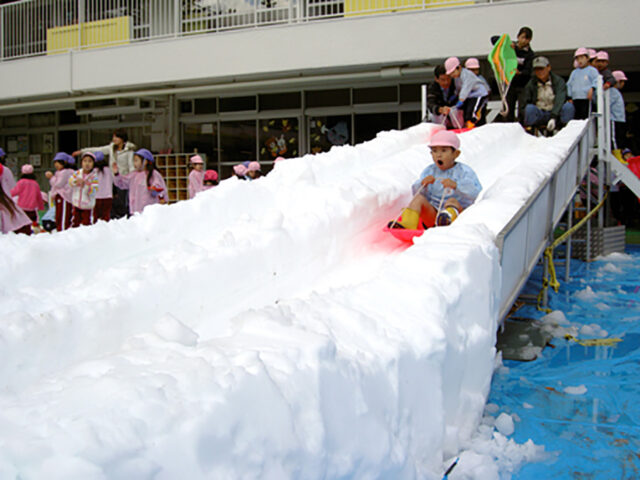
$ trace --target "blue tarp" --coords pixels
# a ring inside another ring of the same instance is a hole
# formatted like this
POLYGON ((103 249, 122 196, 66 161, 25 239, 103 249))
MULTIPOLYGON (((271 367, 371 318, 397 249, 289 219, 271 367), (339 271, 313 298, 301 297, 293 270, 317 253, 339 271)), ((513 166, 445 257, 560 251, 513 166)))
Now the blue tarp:
MULTIPOLYGON (((614 346, 582 346, 572 340, 554 338, 551 342, 555 348, 545 347, 540 358, 531 362, 503 361, 508 371, 495 373, 489 400, 500 407, 500 412, 517 414, 513 439, 521 444, 530 439, 537 445, 543 445, 549 454, 547 461, 527 464, 511 478, 518 480, 569 479, 640 479, 640 247, 627 246, 627 254, 607 257, 590 263, 571 261, 571 282, 563 283, 564 271, 560 268, 557 274, 562 283, 559 293, 550 293, 550 309, 562 311, 573 326, 583 326, 578 338, 601 338, 606 329, 606 337, 622 339, 614 346)), ((545 315, 532 307, 524 307, 517 315, 540 319, 545 315)), ((540 288, 540 271, 532 276, 527 287, 530 292, 540 288)))

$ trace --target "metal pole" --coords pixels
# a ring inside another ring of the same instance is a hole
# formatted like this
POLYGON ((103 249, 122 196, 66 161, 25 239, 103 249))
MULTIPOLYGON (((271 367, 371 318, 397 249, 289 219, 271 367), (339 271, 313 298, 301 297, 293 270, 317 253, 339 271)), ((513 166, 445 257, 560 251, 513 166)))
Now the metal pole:
POLYGON ((85 19, 85 0, 79 0, 78 3, 78 42, 77 49, 81 51, 82 45, 82 34, 83 26, 85 19))
POLYGON ((5 6, 0 6, 0 60, 1 62, 4 58, 4 32, 6 31, 4 23, 4 18, 5 6))
MULTIPOLYGON (((606 153, 606 123, 607 123, 605 102, 602 76, 599 75, 597 85, 597 101, 598 123, 598 164, 597 168, 598 182, 598 203, 601 203, 604 193, 603 183, 604 177, 604 163, 603 163, 606 153)), ((598 227, 603 228, 604 224, 603 209, 598 211, 598 227)))
MULTIPOLYGON (((572 238, 571 234, 567 239, 566 246, 565 276, 565 282, 568 283, 570 279, 570 262, 571 256, 572 238)), ((567 227, 567 231, 572 228, 573 212, 573 204, 575 200, 575 194, 571 199, 568 209, 567 227)))
POLYGON ((427 85, 422 83, 421 88, 421 122, 425 122, 427 115, 427 85))
MULTIPOLYGON (((588 214, 591 209, 591 169, 590 164, 587 169, 586 180, 587 187, 586 200, 586 213, 588 214)), ((589 262, 591 261, 591 218, 586 223, 586 261, 589 262)))

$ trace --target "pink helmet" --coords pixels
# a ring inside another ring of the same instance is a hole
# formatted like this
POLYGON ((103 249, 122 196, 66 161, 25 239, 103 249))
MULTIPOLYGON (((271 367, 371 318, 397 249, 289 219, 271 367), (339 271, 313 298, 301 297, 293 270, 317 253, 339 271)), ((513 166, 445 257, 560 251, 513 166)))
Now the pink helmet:
POLYGON ((587 49, 589 59, 592 59, 596 57, 596 50, 591 48, 587 49))
POLYGON ((239 176, 245 176, 247 172, 247 167, 241 164, 240 164, 233 166, 234 173, 239 176))
POLYGON ((431 147, 440 146, 451 147, 458 151, 460 145, 460 141, 457 135, 453 132, 445 130, 441 130, 432 135, 429 145, 431 147))
POLYGON ((218 173, 214 170, 207 170, 204 175, 204 181, 217 181, 218 179, 218 173))
POLYGON ((480 65, 478 59, 474 57, 473 57, 466 59, 464 66, 468 69, 479 69, 480 65))
POLYGON ((574 54, 574 58, 578 56, 585 55, 588 57, 589 57, 589 53, 588 51, 585 47, 581 47, 577 49, 574 54))
POLYGON ((24 174, 33 174, 34 170, 34 167, 30 164, 23 164, 21 168, 21 173, 24 174))
POLYGON ((620 70, 617 70, 612 72, 613 77, 619 82, 620 81, 624 81, 628 80, 624 72, 620 70))
POLYGON ((190 158, 190 162, 194 164, 202 164, 204 163, 202 159, 199 155, 195 155, 190 158))
POLYGON ((251 161, 253 162, 250 162, 247 168, 248 173, 249 172, 254 171, 260 171, 261 169, 259 162, 255 161, 251 161))
POLYGON ((460 60, 456 57, 448 57, 444 64, 444 69, 445 67, 446 74, 451 74, 460 64, 460 60))
POLYGON ((605 51, 598 51, 595 58, 598 60, 604 60, 609 61, 609 56, 607 52, 605 51))

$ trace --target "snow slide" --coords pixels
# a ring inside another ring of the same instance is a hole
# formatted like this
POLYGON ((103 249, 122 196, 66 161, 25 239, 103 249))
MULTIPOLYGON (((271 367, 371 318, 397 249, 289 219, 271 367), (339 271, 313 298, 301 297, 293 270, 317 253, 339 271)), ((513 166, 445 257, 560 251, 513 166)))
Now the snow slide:
MULTIPOLYGON (((484 189, 478 202, 449 227, 429 230, 408 249, 380 229, 409 200, 409 186, 431 160, 426 145, 436 126, 423 124, 404 131, 381 132, 376 139, 358 146, 335 148, 324 154, 281 162, 267 177, 251 183, 231 179, 189 201, 170 206, 154 206, 137 217, 51 235, 0 237, 0 478, 164 479, 183 478, 440 478, 449 458, 470 447, 484 408, 494 363, 500 269, 495 236, 565 154, 582 124, 576 121, 551 140, 529 137, 516 125, 491 125, 463 134, 461 160, 476 169, 484 189)), ((497 470, 487 455, 484 471, 497 470)))

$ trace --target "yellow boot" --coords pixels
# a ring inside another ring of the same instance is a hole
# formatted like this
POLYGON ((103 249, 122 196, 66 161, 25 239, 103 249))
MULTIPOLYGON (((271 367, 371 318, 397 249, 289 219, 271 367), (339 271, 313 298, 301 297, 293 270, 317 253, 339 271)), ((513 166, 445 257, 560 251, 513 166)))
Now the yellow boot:
POLYGON ((415 230, 418 226, 420 218, 420 213, 414 210, 408 208, 404 208, 402 212, 400 221, 393 221, 389 222, 388 227, 391 228, 402 228, 410 230, 415 230))

